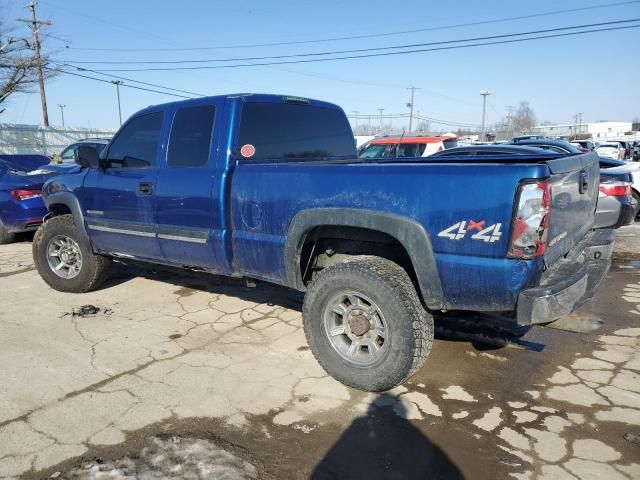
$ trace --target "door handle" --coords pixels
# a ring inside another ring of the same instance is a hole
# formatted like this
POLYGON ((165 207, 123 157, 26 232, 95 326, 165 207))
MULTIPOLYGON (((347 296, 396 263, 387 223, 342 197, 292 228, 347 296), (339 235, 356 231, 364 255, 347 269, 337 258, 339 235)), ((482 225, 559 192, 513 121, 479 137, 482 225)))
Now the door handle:
POLYGON ((138 190, 141 195, 152 195, 153 191, 153 187, 152 183, 148 182, 141 182, 138 187, 138 190))

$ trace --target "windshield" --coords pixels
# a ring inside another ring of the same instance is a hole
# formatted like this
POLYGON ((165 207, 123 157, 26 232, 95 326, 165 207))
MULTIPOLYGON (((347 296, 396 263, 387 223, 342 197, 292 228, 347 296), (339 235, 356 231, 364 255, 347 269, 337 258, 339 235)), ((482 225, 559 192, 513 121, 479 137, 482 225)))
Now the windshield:
POLYGON ((448 149, 458 147, 458 143, 457 139, 445 139, 443 142, 445 150, 446 149, 448 149))
POLYGON ((359 155, 360 158, 381 158, 385 156, 385 152, 391 145, 371 144, 366 147, 362 149, 359 155))
POLYGON ((362 149, 359 154, 359 158, 392 158, 421 157, 425 149, 425 144, 421 143, 403 143, 399 144, 370 144, 362 149))

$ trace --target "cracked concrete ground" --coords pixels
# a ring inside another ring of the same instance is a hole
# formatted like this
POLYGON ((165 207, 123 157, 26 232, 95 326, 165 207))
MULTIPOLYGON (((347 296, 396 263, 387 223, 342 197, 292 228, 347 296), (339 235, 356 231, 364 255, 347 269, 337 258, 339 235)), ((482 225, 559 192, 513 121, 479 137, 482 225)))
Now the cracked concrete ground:
POLYGON ((251 289, 232 279, 119 266, 108 284, 99 291, 81 295, 62 294, 46 287, 33 268, 29 242, 0 246, 0 478, 99 478, 91 473, 114 468, 131 458, 153 458, 147 453, 170 437, 211 443, 215 458, 232 458, 247 474, 238 478, 461 478, 606 478, 610 480, 640 477, 640 246, 636 226, 620 229, 619 258, 595 300, 580 310, 575 316, 604 318, 605 325, 598 333, 580 334, 541 328, 530 329, 522 339, 496 337, 466 319, 461 319, 461 334, 451 335, 450 322, 441 331, 427 364, 405 385, 379 396, 349 389, 326 375, 310 354, 302 331, 299 293, 263 284, 251 289), (81 305, 95 305, 101 310, 92 316, 73 315, 81 305))

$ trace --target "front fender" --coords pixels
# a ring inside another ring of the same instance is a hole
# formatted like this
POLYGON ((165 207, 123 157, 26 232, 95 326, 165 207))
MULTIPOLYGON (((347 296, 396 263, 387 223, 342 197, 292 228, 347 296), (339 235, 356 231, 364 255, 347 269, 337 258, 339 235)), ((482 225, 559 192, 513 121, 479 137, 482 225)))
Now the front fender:
POLYGON ((90 238, 87 232, 83 213, 78 200, 71 192, 62 191, 52 193, 48 193, 43 199, 49 213, 45 216, 45 221, 56 214, 56 205, 61 205, 66 207, 70 211, 74 218, 75 223, 81 230, 89 242, 90 238))

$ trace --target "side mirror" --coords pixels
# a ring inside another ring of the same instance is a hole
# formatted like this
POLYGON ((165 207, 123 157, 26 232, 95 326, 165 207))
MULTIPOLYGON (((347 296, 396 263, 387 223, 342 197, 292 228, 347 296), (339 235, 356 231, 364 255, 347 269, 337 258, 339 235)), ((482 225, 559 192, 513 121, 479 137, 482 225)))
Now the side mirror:
POLYGON ((80 146, 75 150, 74 154, 74 158, 77 164, 83 167, 92 168, 96 169, 100 167, 100 163, 98 153, 96 148, 92 147, 80 146))

